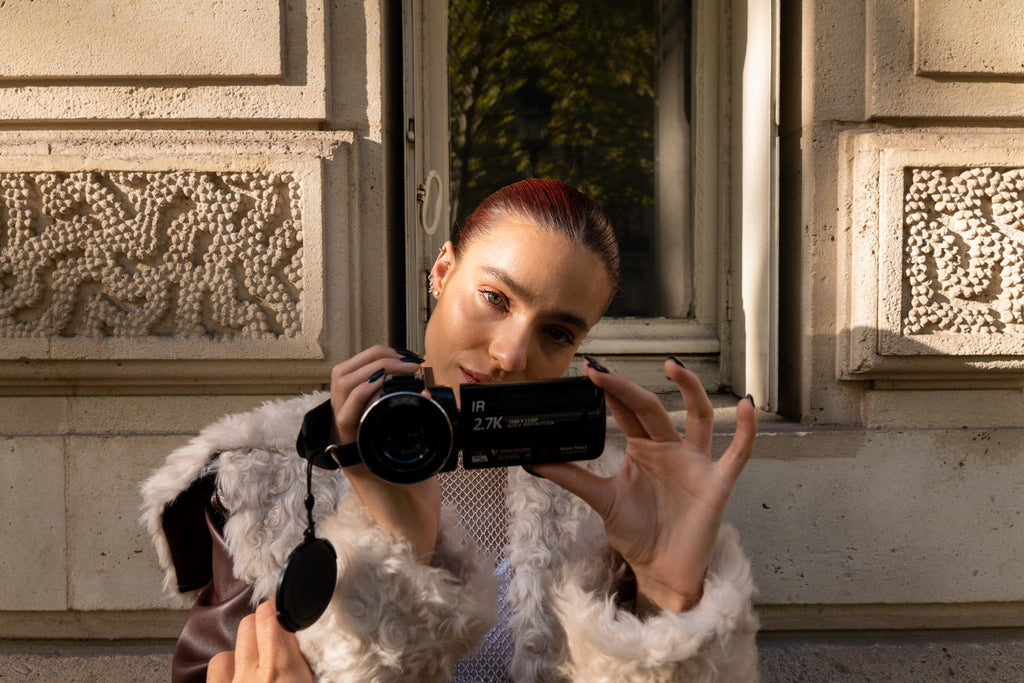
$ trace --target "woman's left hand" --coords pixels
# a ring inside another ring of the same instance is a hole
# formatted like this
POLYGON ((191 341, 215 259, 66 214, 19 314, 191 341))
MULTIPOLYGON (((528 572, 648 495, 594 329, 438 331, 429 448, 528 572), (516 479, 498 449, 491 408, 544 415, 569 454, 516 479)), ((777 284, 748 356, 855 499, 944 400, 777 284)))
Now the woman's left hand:
POLYGON ((757 427, 753 402, 741 399, 737 407, 737 428, 730 446, 716 462, 711 459, 714 410, 697 377, 672 359, 665 362, 666 373, 679 386, 687 411, 685 436, 680 435, 658 397, 623 377, 587 366, 587 376, 606 391, 606 403, 628 439, 622 468, 615 477, 600 477, 573 463, 531 466, 531 470, 581 497, 603 518, 607 536, 613 548, 627 561, 637 578, 637 610, 643 612, 656 608, 684 611, 700 600, 704 578, 716 541, 723 514, 733 487, 752 452, 757 427))

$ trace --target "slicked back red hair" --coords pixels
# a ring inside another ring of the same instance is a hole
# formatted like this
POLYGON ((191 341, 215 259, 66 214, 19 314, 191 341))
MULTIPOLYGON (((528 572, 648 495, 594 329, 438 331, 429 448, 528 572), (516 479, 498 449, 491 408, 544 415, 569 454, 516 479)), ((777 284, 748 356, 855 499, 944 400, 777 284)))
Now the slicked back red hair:
POLYGON ((611 223, 600 207, 586 195, 562 181, 535 178, 520 181, 498 190, 485 199, 465 221, 454 249, 456 259, 473 240, 489 231, 500 219, 521 219, 566 237, 573 243, 584 247, 596 254, 603 264, 614 291, 618 284, 619 272, 619 250, 611 223))

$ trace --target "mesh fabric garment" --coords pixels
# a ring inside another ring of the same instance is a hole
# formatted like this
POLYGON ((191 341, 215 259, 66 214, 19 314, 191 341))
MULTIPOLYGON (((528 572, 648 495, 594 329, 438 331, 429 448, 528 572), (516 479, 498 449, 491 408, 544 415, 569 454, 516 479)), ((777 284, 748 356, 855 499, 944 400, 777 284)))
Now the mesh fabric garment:
POLYGON ((458 513, 462 526, 475 540, 481 552, 494 558, 496 575, 501 579, 497 608, 499 622, 487 635, 484 643, 477 652, 459 661, 455 666, 452 679, 453 683, 509 682, 508 670, 513 650, 512 635, 508 628, 509 614, 504 597, 511 577, 511 569, 504 556, 507 543, 508 515, 505 500, 505 490, 507 483, 507 468, 465 470, 460 467, 456 470, 438 475, 442 494, 442 504, 453 507, 458 513))

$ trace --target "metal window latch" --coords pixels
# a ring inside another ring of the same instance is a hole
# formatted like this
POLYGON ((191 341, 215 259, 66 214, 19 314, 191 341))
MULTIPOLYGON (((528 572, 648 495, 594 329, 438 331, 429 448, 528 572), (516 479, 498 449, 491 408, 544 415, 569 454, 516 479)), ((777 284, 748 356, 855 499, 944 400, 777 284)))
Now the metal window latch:
POLYGON ((416 199, 419 204, 419 220, 420 226, 426 235, 435 235, 441 219, 444 203, 442 197, 443 184, 440 176, 436 171, 432 170, 428 173, 425 182, 416 188, 416 199), (429 206, 433 203, 432 212, 429 206))

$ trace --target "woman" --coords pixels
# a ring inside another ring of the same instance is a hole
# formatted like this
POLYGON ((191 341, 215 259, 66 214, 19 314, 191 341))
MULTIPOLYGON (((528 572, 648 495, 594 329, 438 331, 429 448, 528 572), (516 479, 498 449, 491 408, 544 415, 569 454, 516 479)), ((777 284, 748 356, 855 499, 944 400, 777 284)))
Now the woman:
MULTIPOLYGON (((627 437, 625 453, 608 452, 596 461, 444 474, 413 485, 387 484, 359 465, 314 475, 317 531, 338 550, 338 584, 331 604, 317 623, 296 635, 306 661, 323 680, 449 680, 480 680, 504 669, 517 681, 692 680, 752 680, 757 676, 751 579, 734 531, 720 524, 730 491, 751 453, 756 427, 752 402, 743 399, 737 407, 737 432, 727 452, 715 463, 710 458, 713 410, 696 376, 671 357, 664 370, 680 389, 688 410, 684 438, 655 396, 588 359, 583 372, 606 393, 607 406, 627 437), (507 553, 495 559, 480 555, 461 527, 485 520, 480 538, 507 538, 507 553), (505 514, 481 515, 479 498, 501 501, 504 493, 505 514), (486 637, 485 660, 471 657, 486 637), (503 617, 492 632, 496 602, 503 617)), ((334 444, 352 443, 361 412, 388 374, 405 372, 424 361, 440 385, 556 378, 566 373, 583 338, 604 312, 618 282, 618 254, 610 224, 595 203, 567 185, 551 180, 527 180, 497 191, 467 221, 458 244, 445 244, 429 276, 437 304, 426 331, 424 356, 375 346, 336 366, 329 395, 334 416, 334 444)), ((247 607, 271 597, 283 562, 304 530, 305 469, 292 444, 303 414, 324 398, 312 395, 223 420, 173 456, 145 485, 146 519, 173 585, 172 556, 162 531, 196 481, 215 482, 215 508, 224 510, 223 546, 247 607)), ((259 613, 242 623, 237 653, 216 659, 210 676, 267 664, 295 646, 259 613)), ((214 512, 206 513, 217 565, 220 530, 214 512)), ((216 604, 207 586, 199 611, 216 604)))

